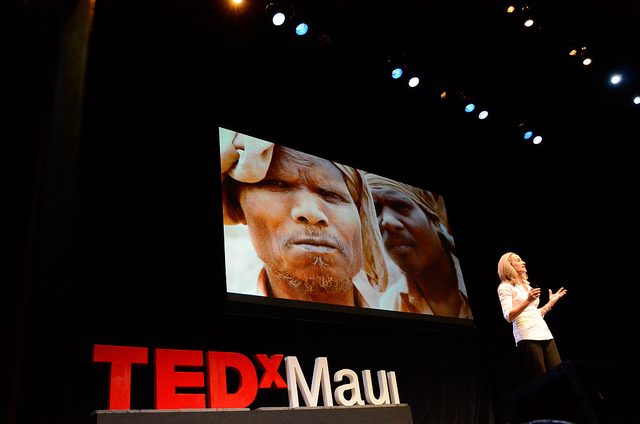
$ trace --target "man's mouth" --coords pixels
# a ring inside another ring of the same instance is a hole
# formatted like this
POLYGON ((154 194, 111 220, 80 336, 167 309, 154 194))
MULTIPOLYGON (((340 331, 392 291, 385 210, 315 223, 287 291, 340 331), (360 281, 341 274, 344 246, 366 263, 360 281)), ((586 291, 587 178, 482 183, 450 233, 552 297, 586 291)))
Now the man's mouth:
POLYGON ((391 249, 408 247, 412 247, 413 243, 409 240, 407 240, 403 238, 396 238, 392 239, 389 239, 385 240, 385 247, 390 250, 391 249))
POLYGON ((338 245, 333 241, 328 239, 322 238, 302 238, 300 239, 296 239, 291 241, 290 245, 312 252, 317 253, 324 253, 332 251, 338 249, 338 245))

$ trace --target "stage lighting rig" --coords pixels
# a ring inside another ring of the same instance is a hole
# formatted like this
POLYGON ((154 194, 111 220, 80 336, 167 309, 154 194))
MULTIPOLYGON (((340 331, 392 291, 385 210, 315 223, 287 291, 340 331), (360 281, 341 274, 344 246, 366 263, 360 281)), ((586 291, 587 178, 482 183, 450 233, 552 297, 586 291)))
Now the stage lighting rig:
POLYGON ((387 57, 385 64, 385 74, 389 76, 393 80, 406 82, 409 87, 414 88, 420 84, 419 72, 412 66, 408 64, 405 58, 398 59, 390 57, 387 57))
POLYGON ((293 10, 290 5, 274 2, 270 2, 265 8, 265 14, 272 24, 277 27, 283 27, 285 23, 291 22, 293 15, 293 10))
MULTIPOLYGON (((591 65, 593 61, 591 55, 590 50, 587 46, 583 45, 579 47, 575 46, 570 48, 569 52, 569 56, 576 58, 583 64, 581 65, 587 66, 591 65)), ((571 43, 575 45, 577 43, 571 43)))
MULTIPOLYGON (((536 17, 535 17, 531 7, 528 2, 524 1, 520 2, 514 2, 508 5, 506 12, 511 15, 517 16, 521 23, 527 28, 533 28, 536 24, 536 17)), ((539 26, 536 27, 539 29, 539 26)))
POLYGON ((518 123, 518 128, 523 140, 527 141, 531 140, 533 144, 540 144, 542 141, 542 136, 538 134, 535 134, 531 126, 524 122, 518 123))

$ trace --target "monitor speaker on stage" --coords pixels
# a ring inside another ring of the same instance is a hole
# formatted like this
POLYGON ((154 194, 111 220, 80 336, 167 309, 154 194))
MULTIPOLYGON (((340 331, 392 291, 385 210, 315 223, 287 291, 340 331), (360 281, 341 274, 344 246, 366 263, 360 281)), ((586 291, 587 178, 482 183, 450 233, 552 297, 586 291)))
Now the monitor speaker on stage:
POLYGON ((637 390, 633 390, 640 377, 640 366, 636 363, 620 363, 601 361, 567 360, 542 376, 517 390, 511 398, 512 413, 514 422, 526 422, 532 420, 551 419, 562 420, 577 424, 601 424, 637 422, 638 417, 637 406, 637 390))

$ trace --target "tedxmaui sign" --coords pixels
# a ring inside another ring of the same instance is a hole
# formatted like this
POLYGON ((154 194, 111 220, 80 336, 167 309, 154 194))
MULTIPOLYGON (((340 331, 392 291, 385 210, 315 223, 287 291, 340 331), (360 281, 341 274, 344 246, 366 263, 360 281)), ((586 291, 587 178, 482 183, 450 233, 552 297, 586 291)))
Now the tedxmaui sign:
MULTIPOLYGON (((157 348, 153 352, 155 387, 155 409, 240 408, 250 407, 260 389, 288 389, 289 407, 300 407, 299 394, 303 399, 305 407, 316 407, 321 393, 323 406, 341 406, 399 404, 400 402, 395 372, 377 371, 378 395, 374 394, 371 370, 362 371, 362 391, 358 374, 350 369, 342 369, 334 373, 331 380, 327 357, 316 358, 310 387, 302 371, 298 359, 294 356, 255 354, 253 362, 248 356, 239 353, 227 352, 157 348), (230 393, 228 385, 228 372, 235 372, 238 377, 237 387, 230 393), (284 359, 286 382, 278 370, 284 359), (332 382, 339 384, 332 390, 332 382)), ((108 410, 130 410, 132 366, 149 364, 149 349, 144 347, 117 346, 95 344, 93 355, 93 362, 110 364, 108 410)))

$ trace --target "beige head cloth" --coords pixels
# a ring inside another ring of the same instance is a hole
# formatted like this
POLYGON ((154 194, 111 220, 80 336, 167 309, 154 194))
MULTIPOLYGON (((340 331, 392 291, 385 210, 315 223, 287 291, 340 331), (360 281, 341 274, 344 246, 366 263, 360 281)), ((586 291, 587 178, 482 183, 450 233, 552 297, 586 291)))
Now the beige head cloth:
POLYGON ((374 202, 366 179, 363 172, 354 168, 333 162, 336 167, 341 171, 345 178, 349 191, 357 206, 361 222, 361 231, 363 244, 364 264, 364 270, 372 284, 376 285, 380 292, 385 292, 388 282, 388 270, 384 254, 384 245, 378 225, 374 202))
MULTIPOLYGON (((223 215, 225 225, 239 224, 237 209, 239 206, 229 201, 227 194, 229 179, 249 183, 259 182, 267 173, 273 152, 274 144, 266 141, 220 128, 220 142, 223 215)), ((388 281, 388 272, 383 252, 383 242, 377 222, 374 203, 363 172, 347 166, 332 162, 343 175, 349 191, 357 207, 361 223, 361 234, 363 245, 364 264, 363 269, 367 275, 370 283, 380 292, 385 291, 388 281)))
POLYGON ((444 203, 442 197, 435 195, 428 191, 378 175, 370 173, 364 173, 366 179, 369 185, 370 189, 392 189, 405 195, 413 201, 429 216, 434 220, 439 227, 442 235, 443 235, 452 249, 454 245, 453 239, 450 234, 448 226, 448 220, 444 203))

